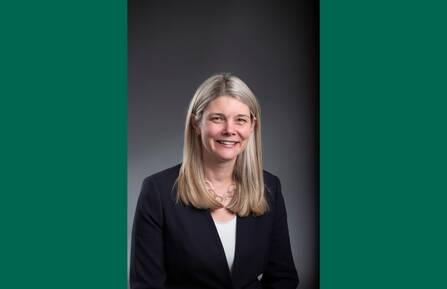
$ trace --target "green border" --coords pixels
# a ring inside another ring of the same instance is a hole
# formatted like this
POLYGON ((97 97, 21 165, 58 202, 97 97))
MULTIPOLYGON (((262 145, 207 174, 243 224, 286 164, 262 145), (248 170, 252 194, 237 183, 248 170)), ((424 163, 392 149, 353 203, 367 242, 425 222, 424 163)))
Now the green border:
POLYGON ((321 90, 320 101, 321 123, 321 288, 447 288, 445 275, 447 255, 446 212, 447 196, 447 153, 447 92, 446 88, 447 46, 446 30, 447 22, 445 1, 320 1, 321 65, 320 72, 321 90))
POLYGON ((127 1, 3 1, 0 8, 1 50, 0 120, 2 133, 1 150, 1 181, 0 216, 2 233, 0 251, 0 288, 109 288, 127 288, 126 206, 127 106, 127 1))
MULTIPOLYGON (((1 170, 0 218, 2 233, 0 248, 0 288, 127 288, 126 241, 126 149, 127 75, 126 26, 127 2, 121 1, 80 1, 67 3, 58 1, 3 1, 0 5, 0 28, 2 40, 0 57, 1 73, 0 78, 1 170)), ((321 1, 321 90, 320 99, 321 121, 321 288, 442 288, 447 286, 444 276, 447 257, 445 225, 446 215, 446 94, 446 6, 443 1, 418 2, 414 1, 321 1)))

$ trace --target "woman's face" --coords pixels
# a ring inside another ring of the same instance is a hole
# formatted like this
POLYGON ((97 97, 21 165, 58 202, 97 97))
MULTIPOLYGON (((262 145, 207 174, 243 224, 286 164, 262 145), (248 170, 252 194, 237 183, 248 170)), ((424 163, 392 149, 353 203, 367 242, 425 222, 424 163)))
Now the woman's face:
POLYGON ((237 156, 243 151, 247 144, 249 138, 253 131, 255 119, 251 120, 249 107, 245 104, 233 97, 227 96, 220 96, 210 102, 204 111, 201 121, 196 126, 196 131, 200 134, 204 161, 222 162, 235 161, 237 156))

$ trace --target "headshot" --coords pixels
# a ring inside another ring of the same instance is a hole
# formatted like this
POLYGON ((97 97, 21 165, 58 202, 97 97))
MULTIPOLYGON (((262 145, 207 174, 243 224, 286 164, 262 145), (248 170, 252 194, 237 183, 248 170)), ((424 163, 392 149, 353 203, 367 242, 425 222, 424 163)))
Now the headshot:
POLYGON ((317 119, 318 104, 315 20, 315 3, 311 1, 293 6, 270 1, 260 3, 256 1, 219 3, 211 1, 175 2, 175 6, 170 2, 130 0, 129 4, 128 159, 128 288, 319 288, 317 156, 318 152, 317 119))
POLYGON ((145 178, 135 213, 132 236, 130 266, 130 288, 193 288, 262 288, 297 288, 298 278, 291 251, 285 206, 279 178, 263 170, 261 138, 260 134, 261 122, 260 108, 254 95, 242 80, 228 73, 222 73, 210 77, 198 88, 188 108, 185 125, 182 163, 145 178))

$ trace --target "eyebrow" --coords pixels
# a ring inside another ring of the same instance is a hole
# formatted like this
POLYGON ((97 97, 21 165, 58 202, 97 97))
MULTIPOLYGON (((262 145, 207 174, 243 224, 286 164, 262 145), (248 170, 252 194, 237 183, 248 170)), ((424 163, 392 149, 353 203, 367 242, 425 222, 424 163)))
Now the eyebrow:
MULTIPOLYGON (((218 115, 221 116, 225 117, 226 116, 222 113, 210 113, 210 116, 218 115)), ((249 118, 251 116, 244 114, 239 114, 235 116, 238 117, 245 117, 249 118)))

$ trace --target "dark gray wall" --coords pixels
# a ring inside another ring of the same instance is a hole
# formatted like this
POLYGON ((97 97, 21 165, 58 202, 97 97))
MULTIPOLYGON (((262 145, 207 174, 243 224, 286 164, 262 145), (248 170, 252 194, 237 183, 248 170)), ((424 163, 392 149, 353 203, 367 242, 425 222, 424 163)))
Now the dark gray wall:
POLYGON ((286 202, 293 255, 301 280, 300 289, 316 288, 318 275, 317 266, 317 200, 315 167, 316 161, 315 149, 317 84, 316 73, 316 4, 312 1, 298 1, 292 5, 282 1, 130 1, 128 9, 128 56, 129 94, 128 111, 128 234, 129 245, 134 211, 142 180, 149 175, 178 163, 181 159, 184 120, 188 103, 198 86, 210 75, 217 72, 232 72, 246 82, 258 98, 262 108, 262 126, 265 169, 276 175, 281 179, 286 202))

